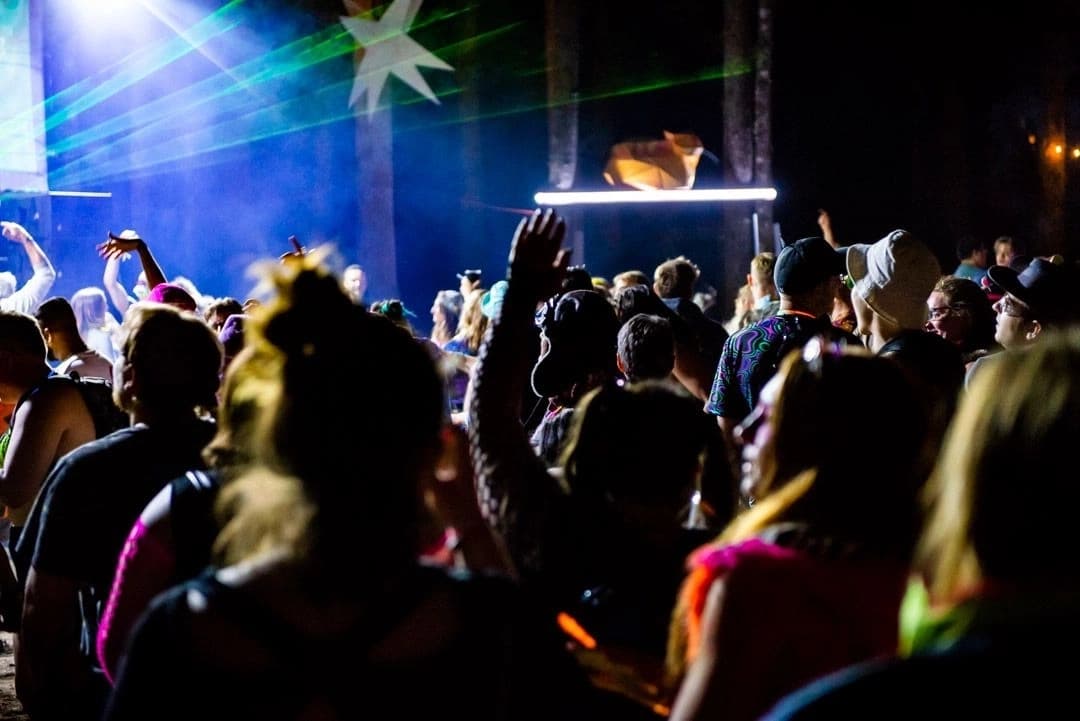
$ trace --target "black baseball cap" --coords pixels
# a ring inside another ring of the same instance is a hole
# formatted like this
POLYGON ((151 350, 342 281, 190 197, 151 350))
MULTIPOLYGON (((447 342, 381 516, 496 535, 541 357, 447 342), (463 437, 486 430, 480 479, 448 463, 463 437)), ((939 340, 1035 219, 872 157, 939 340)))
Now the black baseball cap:
POLYGON ((808 292, 831 276, 838 276, 846 272, 844 254, 836 252, 822 237, 808 237, 796 241, 782 249, 777 257, 774 268, 774 282, 779 292, 786 295, 794 295, 808 292))

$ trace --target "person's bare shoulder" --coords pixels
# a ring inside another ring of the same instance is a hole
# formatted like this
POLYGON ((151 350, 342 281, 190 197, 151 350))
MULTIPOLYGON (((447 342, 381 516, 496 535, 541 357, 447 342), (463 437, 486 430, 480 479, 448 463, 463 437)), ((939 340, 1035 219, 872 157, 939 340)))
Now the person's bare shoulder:
POLYGON ((18 412, 24 422, 25 429, 30 431, 47 425, 58 424, 65 429, 70 446, 76 445, 96 438, 93 419, 80 392, 73 382, 47 382, 28 398, 18 412))

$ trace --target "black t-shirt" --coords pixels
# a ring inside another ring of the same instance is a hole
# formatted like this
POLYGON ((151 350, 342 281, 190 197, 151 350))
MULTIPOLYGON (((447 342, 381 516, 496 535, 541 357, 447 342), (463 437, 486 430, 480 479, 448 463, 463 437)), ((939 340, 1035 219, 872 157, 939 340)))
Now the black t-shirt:
MULTIPOLYGON (((315 711, 332 718, 368 718, 505 720, 599 718, 588 682, 564 650, 554 617, 545 617, 516 585, 502 577, 454 573, 419 566, 406 583, 388 592, 377 593, 378 583, 356 603, 364 610, 352 628, 330 635, 315 635, 281 619, 247 589, 222 585, 210 572, 159 596, 136 627, 104 719, 168 719, 306 718, 315 711), (389 642, 397 651, 371 653, 388 638, 411 637, 405 649, 398 640, 389 642), (433 602, 440 607, 434 614, 422 610, 433 602), (192 611, 191 598, 197 598, 200 612, 192 611)), ((364 573, 362 561, 341 573, 364 573)))
POLYGON ((118 431, 75 450, 63 457, 47 478, 19 543, 19 548, 32 548, 30 566, 48 573, 89 583, 108 595, 119 555, 128 534, 145 506, 167 482, 189 469, 203 467, 201 452, 214 433, 214 423, 194 421, 186 424, 151 427, 140 425, 118 431))
POLYGON ((79 607, 71 610, 81 615, 82 628, 80 646, 90 674, 98 673, 94 643, 102 610, 110 592, 117 563, 126 538, 143 509, 165 484, 188 469, 202 466, 201 451, 214 434, 214 423, 192 419, 184 422, 151 427, 141 424, 115 432, 83 446, 62 457, 44 483, 16 548, 16 563, 23 575, 28 567, 77 582, 79 589, 79 607))

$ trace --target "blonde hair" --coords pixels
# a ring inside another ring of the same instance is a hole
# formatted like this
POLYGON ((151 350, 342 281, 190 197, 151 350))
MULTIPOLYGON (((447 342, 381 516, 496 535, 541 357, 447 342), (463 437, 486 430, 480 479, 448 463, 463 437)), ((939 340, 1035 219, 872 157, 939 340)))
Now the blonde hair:
POLYGON ((1074 525, 1080 494, 1071 452, 1080 434, 1080 330, 1054 331, 1029 349, 1002 352, 975 375, 947 434, 939 459, 927 487, 928 519, 916 552, 916 567, 926 574, 933 597, 947 601, 961 599, 989 581, 1005 581, 1011 584, 1080 582, 1076 561, 1078 551, 1074 525), (1032 506, 1034 491, 1047 502, 1032 506))
POLYGON ((756 281, 761 282, 772 283, 776 257, 774 253, 766 251, 758 254, 752 258, 750 266, 750 274, 756 281))
POLYGON ((368 583, 383 570, 414 562, 419 552, 417 530, 422 520, 419 484, 434 462, 444 412, 443 387, 430 354, 416 338, 386 318, 353 303, 322 261, 329 252, 319 248, 294 262, 265 264, 273 299, 253 311, 246 343, 263 355, 267 375, 259 381, 265 410, 251 440, 253 469, 224 487, 217 506, 226 523, 215 550, 230 563, 273 549, 301 562, 306 571, 336 586, 353 588, 368 583), (367 559, 364 574, 341 573, 354 561, 359 547, 378 547, 380 552, 367 559), (341 358, 348 358, 350 373, 340 373, 341 358))
POLYGON ((489 323, 489 318, 482 312, 482 299, 485 291, 481 288, 475 288, 468 293, 462 308, 461 316, 455 337, 464 341, 470 353, 475 355, 478 351, 489 323))
POLYGON ((109 312, 105 293, 100 287, 83 287, 71 296, 71 306, 74 313, 79 334, 85 339, 90 329, 101 329, 111 333, 115 333, 119 325, 109 312))

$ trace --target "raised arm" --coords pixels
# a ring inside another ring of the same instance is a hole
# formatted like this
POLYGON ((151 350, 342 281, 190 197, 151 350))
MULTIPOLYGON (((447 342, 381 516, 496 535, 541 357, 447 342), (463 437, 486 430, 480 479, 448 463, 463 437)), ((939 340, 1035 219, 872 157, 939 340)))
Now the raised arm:
POLYGON ((144 275, 145 274, 148 288, 153 288, 168 281, 145 241, 137 235, 125 233, 119 236, 110 232, 108 239, 97 248, 100 255, 108 260, 115 258, 119 259, 124 253, 134 252, 138 254, 144 275))
POLYGON ((123 316, 133 301, 128 295, 119 280, 119 267, 123 256, 109 256, 106 261, 102 280, 104 288, 119 313, 123 316))
POLYGON ((829 245, 835 249, 840 247, 838 242, 835 237, 833 230, 829 213, 823 209, 819 209, 818 212, 817 222, 822 232, 824 238, 829 245))
POLYGON ((11 241, 21 245, 26 253, 33 270, 33 276, 20 288, 4 300, 4 309, 26 313, 32 313, 45 298, 55 281, 56 273, 48 257, 26 229, 17 223, 0 220, 3 235, 11 241))
POLYGON ((489 523, 502 535, 512 559, 523 576, 538 570, 543 533, 550 506, 559 489, 533 450, 520 421, 520 400, 531 363, 535 360, 524 353, 524 349, 533 347, 526 334, 533 333, 533 317, 537 304, 555 292, 565 271, 569 255, 559 247, 565 234, 564 221, 549 210, 543 214, 538 209, 519 224, 510 253, 508 287, 501 311, 495 319, 479 352, 470 403, 468 429, 481 507, 489 523))

